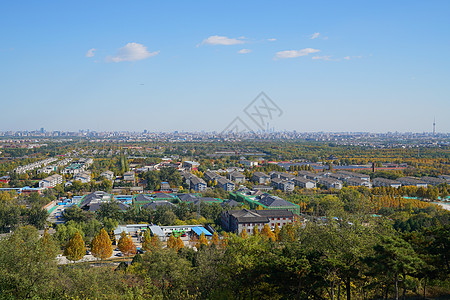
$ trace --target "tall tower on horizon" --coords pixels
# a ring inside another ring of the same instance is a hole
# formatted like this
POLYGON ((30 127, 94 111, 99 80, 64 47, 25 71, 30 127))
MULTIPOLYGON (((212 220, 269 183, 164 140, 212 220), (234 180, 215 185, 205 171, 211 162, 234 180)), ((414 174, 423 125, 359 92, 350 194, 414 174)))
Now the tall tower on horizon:
POLYGON ((434 117, 433 126, 433 136, 435 136, 436 132, 436 122, 434 117))

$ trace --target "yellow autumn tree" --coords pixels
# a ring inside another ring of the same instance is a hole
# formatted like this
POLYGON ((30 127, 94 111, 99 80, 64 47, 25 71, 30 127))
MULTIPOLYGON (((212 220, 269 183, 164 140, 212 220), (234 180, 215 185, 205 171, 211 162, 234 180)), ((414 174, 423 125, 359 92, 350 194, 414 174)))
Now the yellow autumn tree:
POLYGON ((210 246, 215 245, 216 249, 219 245, 219 237, 217 233, 218 232, 214 232, 212 238, 210 242, 210 246))
POLYGON ((77 231, 74 235, 69 241, 65 248, 64 253, 68 260, 77 261, 84 257, 85 253, 86 255, 86 250, 84 242, 79 232, 77 231))
POLYGON ((271 230, 271 229, 268 224, 265 224, 262 230, 261 231, 261 236, 265 237, 274 241, 276 240, 275 235, 271 230))
POLYGON ((247 230, 244 228, 241 232, 240 237, 244 239, 246 239, 248 237, 247 230))
POLYGON ((151 245, 153 249, 153 250, 157 250, 161 249, 162 245, 161 247, 161 242, 158 236, 157 235, 153 235, 151 239, 151 245))
POLYGON ((277 223, 276 222, 274 232, 276 242, 277 241, 279 241, 280 229, 277 223))
POLYGON ((126 256, 129 256, 136 253, 137 250, 136 247, 133 242, 131 236, 128 235, 123 231, 120 238, 118 242, 118 247, 121 252, 126 256))
POLYGON ((110 257, 113 253, 112 243, 110 237, 106 231, 105 229, 102 229, 94 238, 91 243, 91 251, 93 256, 102 260, 110 257))
POLYGON ((173 234, 171 234, 167 242, 167 248, 174 249, 172 248, 176 248, 176 244, 177 244, 176 240, 173 234))
POLYGON ((176 241, 176 247, 177 251, 181 249, 182 248, 184 248, 184 243, 181 238, 182 237, 178 237, 176 241))
POLYGON ((204 233, 205 232, 202 232, 199 238, 198 242, 196 246, 197 249, 200 249, 201 245, 206 245, 206 246, 208 245, 208 241, 204 233))
POLYGON ((226 231, 223 235, 222 239, 220 241, 220 246, 223 250, 224 249, 228 246, 228 242, 229 236, 227 232, 226 231))
POLYGON ((253 236, 258 236, 259 234, 259 230, 257 225, 255 225, 253 229, 253 236))

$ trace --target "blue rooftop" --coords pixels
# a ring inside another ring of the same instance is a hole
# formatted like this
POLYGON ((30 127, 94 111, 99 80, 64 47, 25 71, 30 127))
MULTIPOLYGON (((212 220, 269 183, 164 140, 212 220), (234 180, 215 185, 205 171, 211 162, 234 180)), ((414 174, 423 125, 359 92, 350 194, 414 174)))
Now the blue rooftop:
POLYGON ((192 229, 199 237, 203 232, 205 235, 206 236, 212 236, 212 234, 203 227, 197 226, 199 227, 192 227, 192 229))

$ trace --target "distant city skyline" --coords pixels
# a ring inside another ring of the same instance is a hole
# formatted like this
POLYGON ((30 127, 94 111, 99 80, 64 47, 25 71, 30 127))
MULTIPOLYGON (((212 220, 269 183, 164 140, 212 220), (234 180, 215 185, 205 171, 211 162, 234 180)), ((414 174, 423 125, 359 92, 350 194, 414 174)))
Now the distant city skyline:
POLYGON ((206 132, 221 132, 237 117, 242 117, 247 106, 263 90, 283 112, 281 116, 270 121, 270 127, 278 131, 317 132, 433 132, 434 122, 437 133, 450 133, 450 62, 448 55, 450 48, 450 2, 445 0, 429 1, 329 1, 307 2, 295 1, 221 2, 202 1, 190 2, 179 1, 163 2, 135 1, 132 5, 117 1, 105 3, 88 1, 70 3, 55 1, 31 1, 19 2, 6 0, 0 3, 2 34, 0 42, 0 104, 1 110, 0 131, 48 130, 75 131, 88 128, 93 131, 206 132))

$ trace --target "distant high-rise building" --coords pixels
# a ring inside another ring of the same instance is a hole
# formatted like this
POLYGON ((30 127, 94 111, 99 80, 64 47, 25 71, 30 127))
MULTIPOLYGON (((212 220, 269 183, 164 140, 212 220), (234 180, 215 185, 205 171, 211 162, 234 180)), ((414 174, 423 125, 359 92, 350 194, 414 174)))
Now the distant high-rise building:
POLYGON ((433 137, 436 133, 436 122, 434 117, 433 126, 433 137))
POLYGON ((41 128, 40 131, 40 133, 44 133, 44 128, 41 128))

